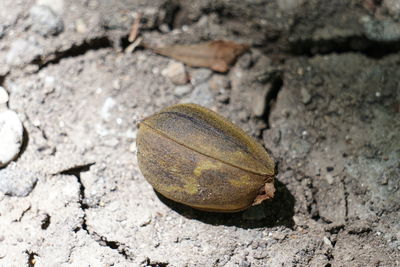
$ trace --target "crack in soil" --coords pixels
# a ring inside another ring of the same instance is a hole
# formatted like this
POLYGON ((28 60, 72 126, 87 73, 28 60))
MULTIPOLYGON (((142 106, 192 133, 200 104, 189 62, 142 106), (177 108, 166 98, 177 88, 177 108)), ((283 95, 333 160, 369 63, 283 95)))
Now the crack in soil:
POLYGON ((125 244, 121 243, 117 241, 113 241, 107 240, 107 238, 98 234, 94 231, 90 231, 87 226, 86 219, 86 211, 89 207, 85 202, 85 188, 81 179, 81 173, 84 172, 89 171, 91 166, 96 163, 90 163, 71 168, 60 172, 57 174, 71 175, 75 176, 80 186, 80 206, 84 214, 82 220, 81 227, 77 227, 74 231, 75 233, 82 229, 96 242, 101 246, 105 246, 117 251, 121 255, 126 259, 133 262, 133 258, 129 255, 125 244))
POLYGON ((146 262, 146 266, 157 267, 166 267, 170 264, 167 262, 163 262, 153 261, 152 262, 150 258, 147 258, 146 262))
POLYGON ((386 56, 400 52, 400 41, 377 41, 368 39, 366 36, 349 36, 344 38, 336 38, 324 40, 301 40, 290 43, 289 42, 288 49, 289 54, 293 56, 303 56, 312 57, 318 55, 348 53, 359 53, 364 55, 369 58, 380 59, 386 56))
POLYGON ((348 192, 346 184, 344 180, 346 178, 342 178, 344 179, 341 179, 341 182, 343 186, 344 193, 345 209, 345 222, 348 222, 348 210, 349 212, 348 204, 348 200, 349 192, 348 192))
POLYGON ((109 247, 111 249, 115 250, 127 260, 129 261, 133 261, 134 260, 132 256, 130 255, 129 254, 125 244, 122 243, 117 241, 112 241, 108 240, 105 236, 100 235, 94 231, 90 232, 90 231, 85 229, 86 231, 92 238, 95 241, 101 246, 105 247, 109 247))
POLYGON ((96 163, 88 163, 90 164, 86 164, 78 166, 65 170, 64 170, 53 175, 61 174, 66 175, 72 175, 76 177, 80 187, 79 193, 80 195, 79 203, 82 210, 84 214, 82 219, 82 223, 81 228, 77 227, 74 231, 75 233, 79 231, 81 229, 85 230, 88 234, 90 234, 87 229, 86 220, 86 214, 85 210, 89 207, 88 206, 85 202, 84 204, 85 198, 85 188, 81 180, 81 172, 84 172, 89 171, 91 166, 95 164, 96 163))
POLYGON ((272 80, 271 83, 271 87, 268 93, 267 93, 265 102, 266 104, 264 108, 264 113, 262 117, 267 126, 266 129, 270 129, 270 121, 271 111, 274 104, 276 103, 278 95, 281 90, 283 86, 283 82, 282 73, 278 73, 272 80))
POLYGON ((24 252, 28 254, 28 259, 27 263, 28 267, 34 267, 36 263, 36 261, 35 256, 39 256, 36 252, 32 252, 27 250, 24 252))
POLYGON ((31 210, 31 205, 30 205, 24 210, 23 210, 20 216, 17 220, 14 221, 18 222, 21 222, 22 219, 29 210, 31 210))
POLYGON ((4 82, 9 74, 9 72, 5 73, 4 75, 0 75, 0 86, 3 86, 4 82))
POLYGON ((89 40, 85 40, 79 44, 74 44, 69 48, 65 50, 61 51, 56 51, 49 55, 43 57, 39 56, 32 61, 31 64, 38 65, 38 69, 36 72, 40 71, 44 68, 51 64, 55 64, 59 63, 62 59, 79 56, 83 55, 89 51, 93 50, 97 50, 105 48, 112 48, 112 41, 106 36, 100 36, 102 37, 97 37, 89 40))

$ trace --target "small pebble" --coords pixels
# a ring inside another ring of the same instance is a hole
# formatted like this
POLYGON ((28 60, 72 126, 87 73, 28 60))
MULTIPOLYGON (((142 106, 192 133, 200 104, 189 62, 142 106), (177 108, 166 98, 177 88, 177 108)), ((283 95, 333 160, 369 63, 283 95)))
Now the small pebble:
POLYGON ((118 79, 114 80, 112 83, 113 89, 117 90, 121 89, 121 81, 118 79))
POLYGON ((211 77, 212 73, 212 71, 208 69, 196 69, 198 70, 194 70, 191 74, 191 84, 194 86, 200 85, 200 84, 205 82, 211 77))
POLYGON ((37 176, 30 172, 22 170, 16 167, 16 164, 11 164, 6 168, 0 170, 0 192, 1 192, 7 195, 19 197, 24 197, 28 195, 32 191, 34 186, 38 179, 37 176))
POLYGON ((174 91, 174 95, 178 97, 184 96, 184 95, 188 94, 192 90, 192 86, 190 85, 183 85, 175 87, 174 91))
POLYGON ((85 33, 89 30, 88 29, 85 23, 82 19, 77 19, 75 23, 75 31, 78 33, 85 33))
POLYGON ((326 245, 332 248, 333 248, 333 246, 331 242, 328 237, 324 236, 323 240, 326 245))
POLYGON ((300 90, 301 95, 301 99, 304 105, 305 104, 309 104, 311 101, 311 96, 309 92, 304 88, 301 88, 301 92, 300 90))
POLYGON ((385 7, 386 7, 391 15, 398 18, 399 16, 400 18, 400 2, 397 0, 384 0, 383 2, 385 7))
POLYGON ((39 46, 35 40, 30 38, 29 40, 19 39, 14 40, 11 44, 8 52, 6 58, 6 62, 11 65, 15 66, 23 64, 28 63, 38 56, 42 54, 43 50, 42 47, 39 46))
POLYGON ((271 232, 271 235, 270 235, 273 239, 277 240, 281 240, 285 239, 287 235, 286 233, 278 232, 271 232))
POLYGON ((330 174, 326 174, 326 176, 325 177, 328 183, 328 184, 332 185, 334 182, 334 177, 330 174))
POLYGON ((50 7, 42 5, 35 5, 30 9, 29 13, 31 21, 32 29, 36 32, 43 36, 56 35, 60 33, 64 30, 64 24, 62 18, 53 11, 50 7))
POLYGON ((252 109, 253 114, 258 117, 263 115, 265 111, 266 107, 266 96, 268 92, 269 91, 264 90, 262 91, 255 91, 253 92, 251 109, 252 109))
POLYGON ((169 26, 166 24, 164 23, 159 26, 159 30, 163 33, 169 33, 171 31, 169 26))
POLYGON ((11 161, 17 156, 21 148, 22 143, 23 139, 23 127, 21 122, 17 115, 14 111, 6 109, 7 110, 0 110, 0 167, 7 165, 11 161))
POLYGON ((211 107, 214 101, 214 97, 210 90, 208 85, 207 83, 203 83, 195 87, 195 88, 189 96, 182 101, 182 103, 193 103, 198 104, 205 107, 211 107))
POLYGON ((171 82, 177 85, 183 85, 187 83, 188 81, 187 73, 183 64, 179 62, 171 61, 166 68, 162 70, 161 74, 171 80, 171 82))

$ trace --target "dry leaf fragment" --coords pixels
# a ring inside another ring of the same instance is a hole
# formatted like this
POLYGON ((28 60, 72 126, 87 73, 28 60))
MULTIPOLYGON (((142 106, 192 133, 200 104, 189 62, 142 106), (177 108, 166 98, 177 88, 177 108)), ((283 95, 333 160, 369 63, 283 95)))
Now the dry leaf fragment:
POLYGON ((250 46, 246 44, 240 44, 229 41, 218 40, 209 42, 192 45, 179 45, 160 47, 147 47, 159 54, 181 61, 189 66, 196 67, 206 67, 218 72, 225 72, 229 70, 231 64, 235 62, 236 58, 246 51, 250 46))

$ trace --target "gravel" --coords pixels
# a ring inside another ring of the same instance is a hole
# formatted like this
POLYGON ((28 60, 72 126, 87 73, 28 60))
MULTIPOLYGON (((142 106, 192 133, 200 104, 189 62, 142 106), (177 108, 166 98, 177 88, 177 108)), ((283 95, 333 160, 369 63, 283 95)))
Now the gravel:
POLYGON ((23 127, 21 122, 18 116, 14 111, 6 109, 0 110, 0 167, 7 165, 11 161, 16 158, 20 151, 23 139, 23 127))
POLYGON ((10 196, 22 197, 26 197, 33 189, 38 179, 37 175, 29 171, 18 169, 15 164, 11 164, 6 168, 0 170, 0 192, 10 196))

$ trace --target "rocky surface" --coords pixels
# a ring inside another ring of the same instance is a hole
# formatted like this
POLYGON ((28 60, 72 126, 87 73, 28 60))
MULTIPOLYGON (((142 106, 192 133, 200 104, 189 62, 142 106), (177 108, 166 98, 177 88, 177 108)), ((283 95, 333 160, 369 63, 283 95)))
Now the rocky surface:
POLYGON ((19 155, 0 169, 0 266, 310 266, 396 266, 400 264, 400 164, 400 90, 398 82, 400 57, 399 8, 396 1, 305 1, 301 0, 249 1, 201 0, 192 3, 166 0, 148 1, 96 1, 3 0, 0 4, 0 85, 8 94, 8 107, 15 112, 25 128, 19 155), (265 145, 277 161, 276 198, 236 214, 217 214, 197 211, 170 201, 155 193, 137 169, 135 140, 138 121, 163 107, 180 102, 196 102, 215 110, 232 120, 265 145), (141 14, 141 38, 152 44, 190 44, 207 40, 223 39, 249 43, 252 49, 241 57, 227 74, 214 73, 206 69, 178 67, 178 82, 162 71, 176 62, 141 48, 131 53, 127 51, 129 31, 137 15, 141 14))

